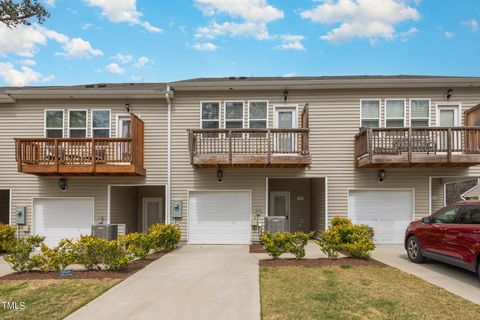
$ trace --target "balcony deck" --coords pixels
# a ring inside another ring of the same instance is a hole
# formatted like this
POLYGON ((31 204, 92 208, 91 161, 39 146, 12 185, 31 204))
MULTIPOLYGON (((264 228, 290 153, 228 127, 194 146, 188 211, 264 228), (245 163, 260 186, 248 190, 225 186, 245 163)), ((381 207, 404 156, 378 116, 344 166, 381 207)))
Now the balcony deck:
POLYGON ((189 138, 189 142, 190 160, 192 165, 202 168, 207 167, 231 167, 264 168, 264 167, 295 168, 308 166, 312 163, 308 148, 308 139, 309 129, 304 129, 202 129, 188 130, 189 138))
POLYGON ((364 129, 355 136, 355 153, 356 167, 361 168, 416 167, 466 167, 480 164, 480 127, 417 127, 415 128, 372 128, 364 129))

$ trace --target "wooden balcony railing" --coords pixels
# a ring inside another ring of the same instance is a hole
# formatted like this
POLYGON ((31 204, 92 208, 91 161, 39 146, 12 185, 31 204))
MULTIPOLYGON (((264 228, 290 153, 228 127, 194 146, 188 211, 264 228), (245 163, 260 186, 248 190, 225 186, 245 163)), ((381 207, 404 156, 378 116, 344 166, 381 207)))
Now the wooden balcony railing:
POLYGON ((309 128, 303 128, 301 129, 202 129, 188 130, 190 158, 192 164, 201 167, 225 166, 238 167, 296 167, 307 166, 312 162, 309 153, 309 128))
POLYGON ((391 167, 414 166, 468 166, 480 164, 480 127, 416 127, 414 128, 372 128, 364 129, 355 136, 355 158, 357 167, 391 167))
POLYGON ((16 152, 16 159, 19 172, 42 175, 145 175, 143 160, 143 122, 132 114, 131 138, 125 138, 15 138, 16 152))

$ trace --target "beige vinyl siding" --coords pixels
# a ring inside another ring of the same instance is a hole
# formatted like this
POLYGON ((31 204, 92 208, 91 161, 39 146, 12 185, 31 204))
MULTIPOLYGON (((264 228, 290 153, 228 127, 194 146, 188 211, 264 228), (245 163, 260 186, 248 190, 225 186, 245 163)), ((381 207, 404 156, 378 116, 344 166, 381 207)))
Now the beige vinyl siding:
MULTIPOLYGON (((57 186, 59 176, 53 177, 41 177, 17 172, 17 165, 15 159, 15 150, 14 137, 44 138, 44 109, 65 109, 65 121, 66 123, 68 109, 89 109, 89 123, 91 122, 90 109, 111 109, 111 136, 116 137, 116 114, 125 114, 124 99, 113 100, 20 100, 13 104, 1 104, 0 109, 0 167, 0 189, 12 188, 12 208, 14 208, 18 205, 27 207, 27 223, 31 226, 33 197, 95 197, 95 222, 107 221, 107 212, 108 184, 144 184, 165 185, 167 181, 167 117, 166 104, 164 100, 129 100, 133 110, 145 123, 145 167, 147 171, 147 177, 66 177, 68 188, 65 192, 61 192, 57 186)), ((14 213, 12 209, 11 213, 14 224, 14 213)), ((88 133, 90 137, 90 129, 88 133)))
POLYGON ((311 225, 311 230, 318 234, 325 230, 325 179, 321 178, 317 179, 312 179, 311 186, 311 210, 312 214, 311 225))
MULTIPOLYGON (((273 124, 273 104, 282 105, 283 88, 273 91, 187 92, 178 90, 173 101, 172 125, 173 129, 172 176, 172 200, 183 200, 183 219, 177 221, 185 232, 187 224, 187 189, 192 188, 215 189, 252 189, 252 218, 258 210, 263 216, 265 212, 265 177, 281 177, 285 178, 308 177, 328 177, 328 208, 329 218, 347 215, 348 205, 348 189, 363 188, 415 188, 415 216, 419 218, 429 213, 429 176, 465 176, 480 175, 479 167, 463 168, 406 168, 386 169, 387 177, 383 185, 377 182, 378 169, 356 169, 354 165, 354 135, 359 132, 360 120, 360 99, 382 99, 382 116, 385 98, 396 98, 407 99, 407 120, 409 116, 409 99, 414 98, 431 98, 431 125, 436 126, 436 104, 445 102, 444 97, 445 89, 393 89, 319 90, 313 91, 289 90, 289 98, 288 105, 299 104, 299 115, 305 103, 309 103, 310 117, 310 150, 312 157, 312 166, 305 169, 224 169, 224 184, 216 183, 215 170, 193 168, 189 163, 187 129, 199 128, 199 109, 200 101, 251 100, 269 100, 269 126, 273 124)), ((480 100, 479 90, 468 88, 455 88, 455 95, 450 103, 461 102, 463 111, 477 104, 480 100)), ((381 120, 382 126, 384 122, 383 116, 381 120)))
POLYGON ((110 222, 114 224, 126 224, 126 233, 135 232, 137 231, 137 187, 115 186, 111 187, 110 195, 113 200, 111 204, 110 211, 110 222))
POLYGON ((8 224, 9 222, 10 202, 10 191, 8 190, 0 190, 0 224, 8 224))
POLYGON ((440 209, 444 206, 444 184, 441 178, 432 178, 431 186, 432 192, 431 199, 432 205, 431 209, 432 213, 433 213, 440 209))

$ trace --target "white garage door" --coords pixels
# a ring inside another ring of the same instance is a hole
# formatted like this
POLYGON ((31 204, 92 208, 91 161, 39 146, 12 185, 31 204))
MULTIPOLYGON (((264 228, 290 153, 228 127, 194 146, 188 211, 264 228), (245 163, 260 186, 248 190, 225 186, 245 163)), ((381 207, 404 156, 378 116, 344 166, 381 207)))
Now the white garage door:
POLYGON ((217 191, 213 192, 209 191, 196 191, 189 193, 188 212, 189 212, 188 223, 189 227, 188 234, 188 240, 190 244, 250 244, 250 192, 246 191, 217 191))
POLYGON ((38 198, 33 201, 34 210, 33 225, 35 235, 46 236, 45 243, 50 246, 56 245, 62 238, 77 238, 82 234, 91 234, 91 226, 93 222, 94 202, 92 198, 67 198, 63 199, 55 198, 38 198))
POLYGON ((353 190, 349 192, 349 218, 355 223, 367 224, 373 228, 375 233, 374 238, 375 242, 381 244, 399 244, 403 243, 405 231, 413 216, 413 192, 408 190, 383 190, 379 191, 375 190, 353 190))

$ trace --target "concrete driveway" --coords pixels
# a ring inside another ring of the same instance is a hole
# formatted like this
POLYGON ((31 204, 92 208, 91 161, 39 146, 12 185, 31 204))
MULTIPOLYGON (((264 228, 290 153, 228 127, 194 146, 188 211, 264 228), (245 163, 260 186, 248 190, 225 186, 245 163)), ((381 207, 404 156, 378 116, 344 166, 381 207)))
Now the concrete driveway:
POLYGON ((0 277, 8 274, 13 272, 13 271, 9 265, 4 259, 1 255, 0 257, 0 277))
POLYGON ((255 320, 260 318, 259 285, 259 275, 258 260, 255 256, 248 253, 248 246, 233 246, 185 246, 163 257, 149 265, 71 315, 66 319, 89 319, 93 317, 101 319, 192 319, 201 320, 230 319, 255 320))
POLYGON ((474 273, 458 268, 439 262, 431 261, 421 264, 416 264, 409 261, 403 245, 377 245, 377 249, 372 254, 373 258, 386 264, 416 276, 426 281, 443 288, 455 294, 471 301, 480 305, 480 280, 476 278, 474 273))

